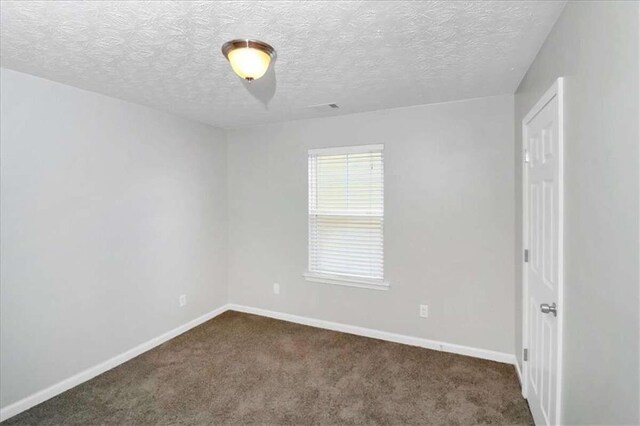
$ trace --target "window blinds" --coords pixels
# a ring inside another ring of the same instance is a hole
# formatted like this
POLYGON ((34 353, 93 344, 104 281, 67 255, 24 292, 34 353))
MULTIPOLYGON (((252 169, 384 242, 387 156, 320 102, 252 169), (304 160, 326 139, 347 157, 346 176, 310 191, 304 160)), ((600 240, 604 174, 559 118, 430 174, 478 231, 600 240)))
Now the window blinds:
POLYGON ((309 150, 309 272, 331 276, 343 276, 382 284, 384 275, 383 248, 384 189, 383 184, 383 145, 370 145, 366 146, 313 150, 309 150))

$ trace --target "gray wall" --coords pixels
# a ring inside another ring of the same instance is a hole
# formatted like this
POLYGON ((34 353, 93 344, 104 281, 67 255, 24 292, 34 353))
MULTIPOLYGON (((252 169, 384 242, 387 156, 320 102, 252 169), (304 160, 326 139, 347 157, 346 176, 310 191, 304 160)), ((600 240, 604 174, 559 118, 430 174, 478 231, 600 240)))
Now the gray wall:
MULTIPOLYGON (((639 277, 638 273, 639 251, 639 132, 638 128, 639 106, 639 14, 637 2, 569 2, 516 92, 516 201, 517 255, 521 254, 521 120, 557 77, 566 76, 565 135, 565 298, 563 424, 639 424, 639 416, 639 277)), ((520 363, 521 331, 521 271, 518 263, 516 303, 517 351, 520 363)))
POLYGON ((226 140, 223 132, 163 113, 49 81, 2 69, 1 156, 1 340, 0 344, 1 406, 7 405, 162 334, 227 302, 226 140), (178 306, 178 295, 187 293, 188 303, 183 309, 178 306))
POLYGON ((514 304, 513 95, 328 118, 289 122, 229 132, 228 158, 230 263, 229 268, 230 301, 251 306, 513 354, 514 346, 514 304), (305 281, 302 276, 307 266, 307 149, 314 148, 379 143, 385 144, 385 275, 392 285, 388 291, 353 288, 305 281), (430 304, 430 318, 418 318, 419 303, 430 304), (273 295, 273 282, 281 283, 281 294, 273 295))

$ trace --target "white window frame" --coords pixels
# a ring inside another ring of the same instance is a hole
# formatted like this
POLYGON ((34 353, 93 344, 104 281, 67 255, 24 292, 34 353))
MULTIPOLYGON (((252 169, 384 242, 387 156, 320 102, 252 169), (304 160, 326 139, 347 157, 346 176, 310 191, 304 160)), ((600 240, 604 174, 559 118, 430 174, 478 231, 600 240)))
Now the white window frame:
MULTIPOLYGON (((333 274, 307 270, 303 275, 305 279, 310 282, 338 285, 360 288, 379 290, 389 290, 390 283, 384 278, 380 280, 355 277, 344 275, 333 274)), ((312 149, 308 150, 308 156, 315 155, 338 155, 354 153, 360 153, 384 151, 384 144, 374 144, 372 145, 366 145, 312 149)), ((307 244, 308 253, 311 248, 309 238, 307 244)), ((384 177, 384 155, 382 164, 384 177)), ((384 202, 384 186, 383 188, 383 204, 384 202)), ((306 214, 310 215, 309 210, 306 214)), ((307 192, 309 197, 309 189, 307 192)), ((382 218, 384 219, 384 212, 382 218)))

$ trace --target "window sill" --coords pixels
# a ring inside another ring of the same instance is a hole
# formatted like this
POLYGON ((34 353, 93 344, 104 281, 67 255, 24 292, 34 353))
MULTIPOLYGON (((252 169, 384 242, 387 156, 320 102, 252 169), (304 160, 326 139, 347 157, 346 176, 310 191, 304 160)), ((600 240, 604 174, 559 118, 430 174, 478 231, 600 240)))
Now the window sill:
POLYGON ((385 281, 371 280, 345 276, 333 275, 311 272, 307 272, 303 274, 306 281, 345 286, 360 288, 379 290, 383 290, 384 291, 389 290, 389 283, 385 281))

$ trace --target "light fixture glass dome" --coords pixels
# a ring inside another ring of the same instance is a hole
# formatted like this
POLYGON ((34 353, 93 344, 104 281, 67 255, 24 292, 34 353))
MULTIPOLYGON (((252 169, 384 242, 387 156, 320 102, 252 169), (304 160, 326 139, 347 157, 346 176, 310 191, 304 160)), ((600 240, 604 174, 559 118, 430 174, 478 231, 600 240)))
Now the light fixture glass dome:
POLYGON ((228 60, 235 73, 242 78, 251 81, 261 78, 267 71, 272 60, 275 56, 275 50, 268 44, 260 41, 254 40, 239 39, 230 41, 224 44, 222 48, 222 52, 228 60))

